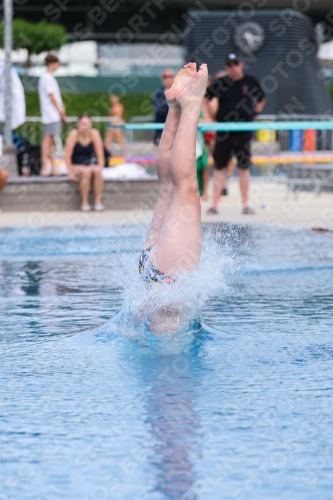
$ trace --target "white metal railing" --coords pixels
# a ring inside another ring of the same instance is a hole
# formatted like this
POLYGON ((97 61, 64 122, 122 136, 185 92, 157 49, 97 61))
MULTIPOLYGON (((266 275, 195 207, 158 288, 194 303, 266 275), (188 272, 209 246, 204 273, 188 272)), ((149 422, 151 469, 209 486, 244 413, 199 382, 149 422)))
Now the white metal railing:
MULTIPOLYGON (((322 164, 333 164, 333 116, 309 115, 260 115, 257 121, 238 123, 218 123, 200 122, 197 128, 203 132, 208 131, 254 131, 254 139, 252 147, 253 173, 260 174, 285 173, 287 165, 301 163, 317 165, 322 164)), ((128 136, 130 145, 134 144, 144 136, 146 141, 152 138, 155 129, 163 129, 164 125, 153 123, 153 117, 149 116, 144 124, 142 117, 133 117, 130 123, 126 124, 122 127, 128 136)))
MULTIPOLYGON (((257 121, 239 124, 221 123, 200 123, 199 127, 202 131, 235 130, 254 130, 254 139, 252 149, 254 167, 253 174, 270 174, 278 172, 285 173, 285 165, 293 163, 333 164, 333 116, 307 115, 261 115, 257 121)), ((153 143, 154 130, 163 128, 164 124, 154 124, 152 116, 134 117, 123 127, 126 145, 125 152, 115 148, 112 151, 115 156, 119 154, 124 155, 130 162, 134 160, 153 165, 156 154, 156 148, 153 143)), ((33 144, 40 144, 43 136, 43 127, 40 117, 27 117, 25 124, 18 131, 33 144)), ((95 128, 99 130, 103 138, 105 138, 107 129, 111 127, 112 117, 93 116, 92 120, 95 128)), ((61 137, 63 145, 68 133, 75 125, 78 117, 69 117, 69 125, 63 124, 61 137)))

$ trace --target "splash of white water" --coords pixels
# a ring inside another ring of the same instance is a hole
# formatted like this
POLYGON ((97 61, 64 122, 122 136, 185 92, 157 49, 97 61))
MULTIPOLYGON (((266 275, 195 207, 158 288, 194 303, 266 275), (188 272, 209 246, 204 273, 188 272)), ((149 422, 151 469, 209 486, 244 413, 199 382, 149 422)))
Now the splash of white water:
POLYGON ((112 274, 116 276, 123 289, 123 305, 121 309, 103 329, 127 335, 133 337, 140 335, 146 337, 157 334, 170 335, 180 337, 201 329, 201 311, 207 299, 218 291, 226 292, 228 288, 225 277, 226 272, 232 272, 234 265, 234 258, 227 256, 225 240, 222 248, 219 242, 219 234, 214 230, 207 230, 204 235, 201 259, 198 269, 194 273, 181 275, 175 284, 164 285, 158 284, 146 287, 138 272, 138 255, 134 256, 126 254, 117 255, 112 266, 112 274))

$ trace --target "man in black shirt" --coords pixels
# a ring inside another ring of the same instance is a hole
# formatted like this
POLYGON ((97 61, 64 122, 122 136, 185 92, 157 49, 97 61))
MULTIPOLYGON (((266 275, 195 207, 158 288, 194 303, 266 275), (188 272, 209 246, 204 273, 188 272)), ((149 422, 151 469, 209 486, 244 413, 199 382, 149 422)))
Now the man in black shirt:
MULTIPOLYGON (((228 54, 226 61, 227 76, 215 80, 207 89, 206 97, 209 101, 208 106, 212 118, 219 122, 251 122, 262 110, 265 104, 265 95, 259 83, 253 76, 244 74, 244 66, 236 54, 228 54)), ((250 170, 251 161, 250 144, 252 137, 252 132, 217 132, 214 154, 215 167, 214 172, 214 188, 213 205, 208 212, 216 215, 218 203, 224 186, 224 176, 227 165, 234 154, 237 158, 242 198, 242 213, 247 214, 254 214, 254 210, 249 207, 248 199, 250 179, 250 170)))

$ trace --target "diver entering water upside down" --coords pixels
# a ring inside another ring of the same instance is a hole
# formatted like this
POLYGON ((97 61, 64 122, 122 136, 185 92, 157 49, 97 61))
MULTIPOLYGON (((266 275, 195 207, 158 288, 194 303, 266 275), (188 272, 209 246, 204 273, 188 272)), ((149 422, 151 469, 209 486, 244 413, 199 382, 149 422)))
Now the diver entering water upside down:
POLYGON ((139 263, 139 272, 147 282, 173 283, 181 273, 194 271, 198 267, 201 251, 201 216, 200 199, 196 171, 196 140, 198 120, 207 83, 208 76, 207 65, 202 64, 197 72, 195 63, 188 63, 177 74, 171 88, 165 93, 169 106, 169 111, 159 146, 157 157, 157 173, 159 181, 159 195, 150 228, 139 263))

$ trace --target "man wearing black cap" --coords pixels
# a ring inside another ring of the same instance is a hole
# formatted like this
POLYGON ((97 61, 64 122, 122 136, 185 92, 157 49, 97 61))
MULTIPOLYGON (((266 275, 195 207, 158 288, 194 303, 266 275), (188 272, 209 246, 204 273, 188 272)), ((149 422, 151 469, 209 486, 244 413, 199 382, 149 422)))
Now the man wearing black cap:
MULTIPOLYGON (((212 118, 219 122, 251 122, 262 111, 265 104, 265 95, 257 79, 250 75, 244 75, 244 66, 236 54, 229 54, 226 59, 226 66, 227 76, 216 79, 208 88, 206 94, 208 105, 212 118)), ((249 192, 251 159, 250 144, 252 137, 252 132, 217 132, 214 154, 215 167, 214 172, 214 188, 213 203, 208 213, 217 214, 218 203, 224 186, 225 169, 234 154, 237 158, 242 200, 242 214, 254 214, 254 210, 250 208, 248 198, 249 192)))

